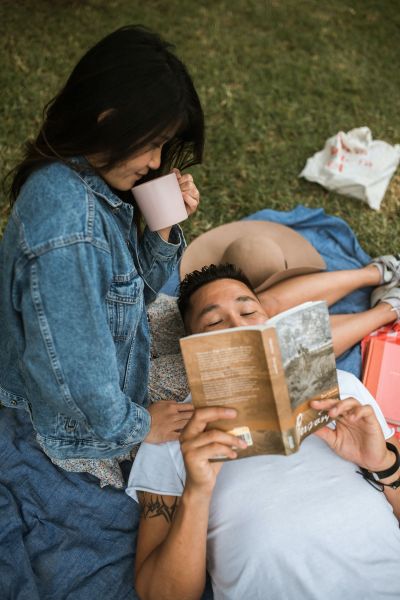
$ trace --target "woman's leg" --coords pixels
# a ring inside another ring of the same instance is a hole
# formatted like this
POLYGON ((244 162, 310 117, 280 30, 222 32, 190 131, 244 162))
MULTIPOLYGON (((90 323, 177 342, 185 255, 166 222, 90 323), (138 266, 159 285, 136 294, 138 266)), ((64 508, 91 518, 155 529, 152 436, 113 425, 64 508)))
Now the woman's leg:
POLYGON ((333 343, 336 358, 354 345, 362 340, 364 336, 382 326, 390 323, 397 319, 397 313, 391 309, 393 307, 385 302, 381 302, 373 308, 367 311, 353 314, 331 315, 330 319, 333 343))
POLYGON ((260 293, 258 297, 268 315, 272 316, 299 304, 308 301, 324 300, 330 305, 352 292, 362 287, 375 286, 381 284, 381 275, 378 268, 371 264, 359 269, 317 273, 302 275, 285 280, 260 293))

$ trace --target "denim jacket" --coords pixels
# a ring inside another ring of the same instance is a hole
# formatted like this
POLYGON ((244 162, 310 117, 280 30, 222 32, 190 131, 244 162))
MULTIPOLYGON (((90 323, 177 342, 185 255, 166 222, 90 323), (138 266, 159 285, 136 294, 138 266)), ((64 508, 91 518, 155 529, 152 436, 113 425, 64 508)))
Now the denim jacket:
POLYGON ((120 455, 145 438, 149 431, 151 418, 146 408, 150 345, 146 308, 169 277, 184 247, 184 241, 179 226, 174 226, 171 233, 172 242, 166 242, 156 233, 146 229, 139 241, 133 219, 134 208, 115 195, 103 180, 93 172, 85 161, 77 159, 75 169, 58 162, 35 171, 25 183, 15 204, 0 247, 0 400, 5 406, 28 409, 39 441, 49 455, 59 459, 74 458, 104 458, 120 455))

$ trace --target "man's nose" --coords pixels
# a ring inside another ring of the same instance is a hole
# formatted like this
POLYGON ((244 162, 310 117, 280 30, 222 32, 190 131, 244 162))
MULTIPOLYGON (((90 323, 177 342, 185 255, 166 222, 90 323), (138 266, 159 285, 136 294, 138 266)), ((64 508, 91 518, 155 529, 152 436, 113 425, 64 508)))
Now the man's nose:
POLYGON ((231 314, 229 320, 229 326, 230 328, 243 326, 246 325, 246 322, 244 318, 239 315, 231 314))
POLYGON ((149 168, 155 170, 159 168, 161 164, 161 148, 155 148, 152 152, 150 159, 148 164, 149 168))

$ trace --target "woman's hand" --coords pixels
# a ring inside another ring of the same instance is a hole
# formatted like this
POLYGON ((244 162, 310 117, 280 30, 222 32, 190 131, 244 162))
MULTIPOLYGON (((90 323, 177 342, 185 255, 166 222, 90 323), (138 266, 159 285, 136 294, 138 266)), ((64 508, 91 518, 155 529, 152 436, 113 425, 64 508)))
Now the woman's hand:
POLYGON ((200 200, 200 194, 197 188, 194 183, 192 175, 188 174, 181 175, 180 171, 175 168, 171 170, 176 174, 185 204, 188 215, 189 217, 197 210, 200 200))
POLYGON ((162 401, 164 400, 152 404, 147 408, 151 416, 151 427, 149 433, 144 441, 148 443, 160 443, 179 439, 180 434, 183 429, 190 419, 193 413, 194 408, 191 403, 178 403, 174 401, 162 401))
POLYGON ((345 459, 371 471, 384 471, 393 464, 393 453, 387 449, 386 444, 381 427, 373 409, 370 405, 361 405, 355 398, 349 398, 342 401, 333 400, 315 401, 310 403, 311 407, 320 410, 326 410, 329 416, 336 421, 336 430, 325 427, 316 431, 315 435, 325 440, 335 453, 345 459))
POLYGON ((180 439, 181 447, 186 469, 186 484, 185 489, 200 491, 210 495, 215 485, 217 475, 222 466, 223 462, 210 462, 211 459, 223 456, 232 459, 237 457, 234 447, 246 448, 247 444, 239 438, 233 435, 217 429, 206 430, 207 424, 220 419, 231 419, 237 416, 237 410, 218 407, 196 409, 191 419, 182 432, 180 439))

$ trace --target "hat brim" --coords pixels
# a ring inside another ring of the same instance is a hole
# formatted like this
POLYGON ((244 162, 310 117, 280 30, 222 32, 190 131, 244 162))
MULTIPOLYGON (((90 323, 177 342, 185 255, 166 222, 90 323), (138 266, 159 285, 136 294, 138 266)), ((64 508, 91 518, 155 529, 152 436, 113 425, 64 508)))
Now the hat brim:
POLYGON ((326 263, 316 249, 302 236, 291 228, 280 224, 267 221, 239 221, 220 226, 201 235, 190 244, 184 253, 180 265, 180 276, 182 280, 186 274, 210 264, 221 264, 225 250, 235 240, 246 235, 266 235, 280 247, 286 262, 287 268, 272 274, 254 289, 257 294, 279 282, 292 277, 326 270, 326 263))

